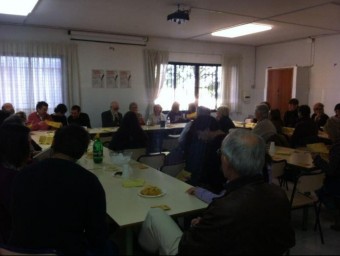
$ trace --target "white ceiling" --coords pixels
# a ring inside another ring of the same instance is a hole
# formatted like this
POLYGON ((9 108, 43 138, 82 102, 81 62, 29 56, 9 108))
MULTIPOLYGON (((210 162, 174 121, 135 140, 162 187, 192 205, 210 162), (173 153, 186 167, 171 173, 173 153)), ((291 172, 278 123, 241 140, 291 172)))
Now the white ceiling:
POLYGON ((325 0, 40 0, 37 6, 28 17, 5 15, 0 15, 0 24, 10 24, 59 28, 66 30, 70 29, 132 35, 140 35, 144 36, 199 40, 230 43, 257 46, 305 38, 336 34, 340 34, 340 0, 333 1, 325 0), (273 30, 232 39, 213 37, 209 34, 216 30, 254 21, 273 25, 273 30), (176 11, 178 3, 185 8, 190 8, 190 21, 180 25, 166 20, 167 15, 176 11))

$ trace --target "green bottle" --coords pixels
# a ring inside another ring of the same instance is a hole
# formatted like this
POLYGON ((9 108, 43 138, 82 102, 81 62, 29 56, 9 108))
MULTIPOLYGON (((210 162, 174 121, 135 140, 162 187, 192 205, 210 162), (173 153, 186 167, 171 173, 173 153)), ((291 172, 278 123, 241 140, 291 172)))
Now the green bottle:
POLYGON ((96 134, 94 143, 93 144, 93 159, 94 163, 101 163, 103 160, 103 145, 100 139, 100 138, 99 134, 96 134))

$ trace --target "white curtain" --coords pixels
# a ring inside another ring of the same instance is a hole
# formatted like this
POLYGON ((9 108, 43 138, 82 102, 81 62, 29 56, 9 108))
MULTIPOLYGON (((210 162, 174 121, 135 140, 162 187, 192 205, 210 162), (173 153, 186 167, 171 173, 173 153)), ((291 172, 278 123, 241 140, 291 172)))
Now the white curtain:
POLYGON ((145 57, 145 62, 146 84, 146 91, 148 100, 148 104, 146 112, 147 117, 152 111, 154 100, 157 98, 165 80, 167 64, 168 64, 169 54, 167 51, 161 51, 145 49, 144 53, 145 57))
POLYGON ((23 111, 27 113, 34 112, 37 101, 46 101, 49 105, 49 112, 52 113, 55 106, 60 103, 64 103, 68 106, 75 104, 80 104, 80 92, 79 75, 77 45, 71 44, 45 43, 39 42, 12 42, 2 41, 0 44, 0 100, 1 104, 5 102, 11 102, 17 111, 23 111))
POLYGON ((241 90, 242 86, 241 79, 241 72, 242 56, 232 56, 224 55, 222 63, 222 77, 221 98, 218 100, 222 103, 220 104, 229 106, 231 113, 242 113, 241 104, 241 90))

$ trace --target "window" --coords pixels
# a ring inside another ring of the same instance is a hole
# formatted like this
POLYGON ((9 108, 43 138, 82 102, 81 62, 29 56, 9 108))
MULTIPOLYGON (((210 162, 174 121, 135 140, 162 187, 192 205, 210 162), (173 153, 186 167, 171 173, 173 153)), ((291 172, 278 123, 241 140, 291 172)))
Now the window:
POLYGON ((54 108, 58 104, 64 102, 62 90, 62 58, 42 57, 30 57, 4 56, 0 56, 0 103, 11 102, 17 111, 23 111, 29 114, 30 112, 35 111, 35 106, 38 101, 46 101, 49 105, 50 108, 54 108))
POLYGON ((221 75, 221 65, 199 64, 177 63, 169 63, 167 66, 166 75, 166 79, 157 99, 155 100, 155 104, 161 104, 164 110, 170 110, 173 102, 175 101, 179 102, 182 110, 187 109, 189 103, 195 102, 197 98, 198 104, 212 109, 216 108, 218 104, 218 97, 220 93, 221 75))

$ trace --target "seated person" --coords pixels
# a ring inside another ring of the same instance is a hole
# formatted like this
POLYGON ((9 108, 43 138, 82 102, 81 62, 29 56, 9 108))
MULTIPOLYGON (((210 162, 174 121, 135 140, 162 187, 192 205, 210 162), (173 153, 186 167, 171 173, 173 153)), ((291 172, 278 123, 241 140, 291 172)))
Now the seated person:
POLYGON ((284 127, 284 123, 282 119, 281 118, 281 114, 279 109, 274 109, 270 111, 269 118, 271 122, 272 122, 275 127, 278 134, 282 134, 282 128, 284 127))
POLYGON ((185 114, 186 119, 188 120, 192 120, 196 118, 197 117, 197 113, 196 108, 197 110, 197 104, 195 103, 190 103, 188 106, 188 110, 185 114))
POLYGON ((127 149, 138 148, 142 148, 147 146, 148 138, 146 133, 142 129, 137 117, 136 112, 128 111, 124 116, 121 124, 117 131, 113 134, 112 139, 109 145, 109 149, 116 151, 119 151, 127 149))
POLYGON ((326 131, 329 136, 329 137, 333 142, 335 139, 336 138, 332 138, 333 134, 340 134, 340 103, 339 103, 334 107, 335 115, 328 119, 324 127, 324 131, 326 131))
POLYGON ((229 129, 234 128, 235 128, 235 126, 233 122, 229 117, 229 108, 226 106, 221 106, 217 108, 216 117, 217 120, 219 125, 219 129, 223 131, 225 134, 229 133, 229 129))
POLYGON ((10 116, 10 113, 6 111, 0 110, 0 126, 5 120, 6 119, 10 116))
POLYGON ((76 105, 73 105, 71 109, 71 115, 67 118, 68 124, 74 124, 85 127, 90 128, 91 128, 90 120, 88 114, 84 113, 81 112, 81 110, 80 106, 76 105))
POLYGON ((29 134, 30 130, 21 123, 15 123, 5 122, 0 128, 0 243, 7 244, 9 239, 11 228, 11 223, 10 206, 12 185, 15 178, 20 172, 29 159, 30 151, 29 134))
POLYGON ((11 114, 9 115, 13 115, 15 112, 13 105, 10 103, 4 103, 2 106, 2 110, 7 112, 11 114))
POLYGON ((284 120, 284 126, 286 127, 290 127, 294 128, 299 118, 298 113, 298 109, 299 103, 298 99, 294 98, 293 98, 289 100, 288 107, 288 111, 285 112, 283 122, 284 120))
POLYGON ((149 116, 148 120, 150 120, 151 124, 160 124, 161 119, 162 120, 164 121, 166 120, 166 116, 162 113, 162 109, 161 105, 157 104, 155 105, 154 105, 153 109, 153 113, 149 116))
POLYGON ((174 102, 172 105, 171 111, 168 113, 167 118, 168 118, 170 119, 170 123, 176 123, 185 122, 183 115, 179 108, 180 106, 178 102, 174 102))
POLYGON ((324 113, 324 106, 323 104, 319 102, 320 103, 316 103, 313 108, 314 113, 312 115, 312 120, 317 123, 319 130, 323 130, 322 128, 326 123, 328 119, 329 118, 327 114, 324 113))
POLYGON ((302 105, 298 108, 299 120, 296 124, 293 134, 291 137, 290 143, 293 148, 296 147, 303 147, 307 145, 305 144, 309 144, 318 142, 318 129, 317 125, 310 117, 310 115, 311 111, 309 106, 307 105, 302 105))
POLYGON ((150 209, 142 226, 139 236, 139 244, 149 253, 164 255, 184 255, 188 254, 197 255, 218 255, 222 254, 237 255, 257 254, 262 255, 282 255, 295 244, 295 234, 291 222, 290 215, 291 211, 289 202, 285 192, 281 188, 266 183, 261 174, 265 159, 265 143, 259 136, 243 129, 237 129, 229 134, 222 143, 220 159, 224 176, 228 179, 225 195, 214 199, 204 211, 201 216, 192 220, 190 228, 183 232, 172 219, 161 209, 150 209))
POLYGON ((58 104, 56 108, 54 110, 54 114, 51 115, 53 121, 62 123, 63 126, 66 126, 67 124, 67 119, 65 115, 65 114, 67 111, 68 110, 66 105, 64 104, 58 104))
POLYGON ((102 127, 113 127, 120 126, 120 124, 122 119, 122 115, 119 111, 119 106, 118 102, 114 101, 112 101, 110 106, 110 110, 109 110, 102 112, 101 117, 102 123, 102 127))
POLYGON ((52 120, 51 116, 47 113, 48 109, 48 105, 46 102, 42 101, 41 101, 37 103, 36 108, 36 112, 31 113, 28 117, 27 124, 29 128, 33 131, 40 130, 49 130, 50 128, 50 126, 44 121, 50 121, 52 120))
POLYGON ((135 113, 137 117, 140 124, 141 125, 145 125, 145 122, 143 117, 142 114, 141 115, 138 111, 138 106, 136 102, 131 102, 133 103, 130 103, 129 107, 129 111, 131 111, 135 113))
POLYGON ((257 120, 257 122, 255 126, 252 130, 252 132, 260 136, 264 139, 265 142, 273 135, 277 133, 275 127, 272 122, 268 119, 269 115, 269 110, 266 104, 261 104, 256 106, 255 112, 255 116, 257 120))
POLYGON ((332 145, 329 152, 329 161, 324 160, 319 154, 312 154, 314 165, 324 171, 326 176, 324 182, 323 186, 317 193, 321 201, 327 206, 329 206, 329 202, 327 205, 327 202, 333 201, 333 205, 334 205, 337 211, 335 218, 335 223, 330 228, 340 232, 340 156, 340 129, 338 130, 331 130, 329 133, 331 139, 332 137, 332 145))
POLYGON ((52 147, 53 151, 53 156, 23 169, 17 177, 13 185, 12 206, 11 210, 13 227, 9 245, 21 248, 34 249, 54 249, 58 252, 65 255, 104 255, 107 243, 106 208, 105 193, 101 184, 96 176, 75 162, 86 152, 90 138, 85 129, 77 125, 69 125, 56 130, 52 147))

